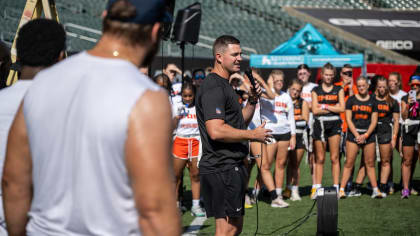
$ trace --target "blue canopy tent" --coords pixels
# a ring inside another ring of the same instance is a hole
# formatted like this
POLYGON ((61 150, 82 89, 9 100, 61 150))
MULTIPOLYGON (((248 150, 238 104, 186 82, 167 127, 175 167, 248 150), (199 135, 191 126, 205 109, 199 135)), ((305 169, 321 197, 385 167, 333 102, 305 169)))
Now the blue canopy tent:
POLYGON ((339 54, 334 48, 311 24, 307 24, 301 29, 290 39, 276 48, 269 55, 251 55, 250 60, 250 66, 257 68, 295 68, 301 64, 307 64, 309 67, 314 68, 322 67, 325 63, 329 62, 337 67, 341 67, 345 64, 350 64, 354 67, 363 67, 364 65, 363 54, 339 54))

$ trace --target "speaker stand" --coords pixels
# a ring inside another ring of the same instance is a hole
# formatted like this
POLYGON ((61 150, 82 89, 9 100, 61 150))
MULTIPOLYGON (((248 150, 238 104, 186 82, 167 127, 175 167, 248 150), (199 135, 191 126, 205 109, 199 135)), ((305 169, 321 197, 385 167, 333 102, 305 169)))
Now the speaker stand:
POLYGON ((184 74, 185 58, 185 41, 181 41, 180 43, 181 53, 181 70, 182 74, 181 75, 181 80, 183 84, 184 81, 184 74))

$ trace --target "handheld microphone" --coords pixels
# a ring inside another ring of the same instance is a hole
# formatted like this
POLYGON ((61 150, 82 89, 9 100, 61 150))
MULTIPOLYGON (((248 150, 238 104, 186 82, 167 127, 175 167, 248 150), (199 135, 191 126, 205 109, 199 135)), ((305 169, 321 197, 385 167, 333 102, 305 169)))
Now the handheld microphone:
POLYGON ((251 83, 251 84, 253 87, 254 90, 256 86, 254 77, 253 77, 251 68, 248 68, 245 72, 245 73, 249 79, 251 83))

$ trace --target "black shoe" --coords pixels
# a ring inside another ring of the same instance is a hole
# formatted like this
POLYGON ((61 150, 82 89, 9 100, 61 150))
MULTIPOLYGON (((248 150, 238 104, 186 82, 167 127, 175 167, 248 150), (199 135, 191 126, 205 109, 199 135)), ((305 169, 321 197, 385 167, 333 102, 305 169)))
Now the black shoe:
POLYGON ((348 197, 357 197, 361 196, 361 190, 360 192, 361 186, 361 184, 354 184, 353 189, 349 192, 348 197))

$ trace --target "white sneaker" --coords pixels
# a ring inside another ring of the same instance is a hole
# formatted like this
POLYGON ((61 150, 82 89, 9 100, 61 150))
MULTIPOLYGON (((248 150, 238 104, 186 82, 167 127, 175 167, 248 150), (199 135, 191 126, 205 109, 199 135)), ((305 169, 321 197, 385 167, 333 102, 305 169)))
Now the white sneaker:
POLYGON ((301 196, 300 198, 299 191, 297 190, 292 190, 290 200, 295 201, 301 201, 301 196))
POLYGON ((278 196, 276 199, 272 200, 271 205, 271 207, 278 208, 285 208, 289 206, 289 204, 284 201, 281 196, 278 196))
POLYGON ((378 190, 377 191, 373 191, 371 197, 372 198, 385 198, 386 196, 386 194, 381 192, 378 190))
POLYGON ((199 206, 193 206, 191 209, 191 215, 197 217, 206 217, 206 213, 205 213, 204 209, 199 206))
POLYGON ((252 205, 251 198, 247 193, 245 196, 245 204, 252 205))

